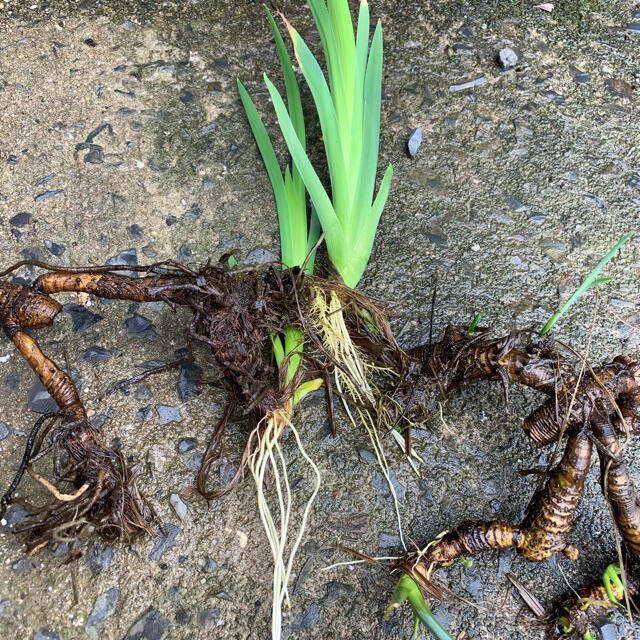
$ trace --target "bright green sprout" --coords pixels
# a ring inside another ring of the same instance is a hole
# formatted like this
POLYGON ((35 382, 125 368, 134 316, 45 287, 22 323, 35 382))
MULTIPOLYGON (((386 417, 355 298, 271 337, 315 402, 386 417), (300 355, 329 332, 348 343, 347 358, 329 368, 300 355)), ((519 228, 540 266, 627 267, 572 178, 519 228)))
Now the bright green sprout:
POLYGON ((481 313, 477 313, 471 323, 467 331, 467 333, 469 337, 473 337, 476 328, 478 324, 482 314, 481 313))
POLYGON ((621 238, 619 242, 615 245, 597 265, 587 278, 561 308, 552 315, 542 330, 539 335, 544 336, 551 328, 564 314, 583 294, 586 290, 612 278, 608 277, 598 279, 597 277, 602 268, 613 258, 616 253, 632 236, 634 232, 629 232, 621 238))
POLYGON ((473 565, 473 561, 468 559, 464 556, 461 556, 460 559, 461 564, 465 567, 468 568, 472 567, 473 565))
POLYGON ((564 633, 570 633, 573 631, 573 627, 572 627, 568 616, 563 615, 559 617, 559 623, 564 633))
POLYGON ((445 630, 433 615, 424 598, 420 589, 414 579, 405 574, 401 577, 396 586, 391 602, 384 615, 385 619, 390 614, 392 610, 398 608, 407 600, 413 609, 414 619, 414 640, 417 640, 419 623, 422 622, 437 640, 453 640, 452 636, 445 630))
POLYGON ((620 606, 620 599, 616 598, 613 592, 612 583, 620 593, 624 594, 624 586, 620 578, 622 574, 620 567, 617 563, 611 563, 605 570, 603 577, 603 584, 608 597, 615 604, 620 606))
POLYGON ((361 1, 355 37, 347 0, 328 0, 328 6, 321 0, 307 0, 320 34, 329 76, 328 85, 318 62, 297 31, 287 23, 299 65, 313 96, 321 126, 331 184, 331 199, 308 157, 297 133, 295 124, 279 92, 265 74, 264 78, 273 102, 280 127, 296 167, 307 189, 325 234, 325 240, 330 259, 347 286, 356 287, 369 260, 378 222, 387 198, 392 172, 391 165, 387 169, 374 199, 379 144, 381 91, 383 50, 381 25, 378 21, 369 49, 369 10, 366 0, 361 1))
POLYGON ((583 636, 583 640, 595 640, 591 634, 589 630, 587 630, 587 631, 583 636))
POLYGON ((231 254, 227 260, 227 264, 229 268, 233 268, 234 267, 237 265, 237 261, 235 257, 232 255, 231 254))

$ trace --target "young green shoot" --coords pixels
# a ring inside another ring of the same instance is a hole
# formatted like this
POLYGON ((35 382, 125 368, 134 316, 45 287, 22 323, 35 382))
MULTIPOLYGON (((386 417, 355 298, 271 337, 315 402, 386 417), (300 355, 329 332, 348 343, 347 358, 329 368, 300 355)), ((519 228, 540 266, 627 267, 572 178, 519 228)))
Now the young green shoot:
POLYGON ((474 317, 467 331, 467 333, 469 337, 473 337, 476 328, 478 324, 482 314, 481 313, 477 313, 474 317))
POLYGON ((588 289, 596 286, 601 283, 611 279, 610 277, 598 278, 598 275, 602 269, 614 256, 617 252, 632 236, 634 232, 629 232, 623 236, 609 252, 602 259, 589 275, 587 278, 559 310, 552 315, 542 330, 539 335, 542 336, 546 335, 552 327, 566 312, 588 289))
MULTIPOLYGON (((393 169, 389 165, 383 177, 376 195, 375 189, 379 149, 383 45, 382 28, 379 21, 369 42, 369 9, 366 0, 361 0, 355 33, 347 0, 307 0, 319 32, 328 74, 328 83, 318 61, 295 28, 285 19, 300 70, 309 86, 321 127, 331 188, 326 189, 300 141, 295 125, 278 90, 265 74, 264 79, 273 103, 280 128, 296 168, 306 187, 324 233, 329 258, 339 277, 348 287, 353 288, 358 284, 369 260, 378 223, 388 195, 393 169)), ((376 368, 352 340, 343 314, 343 302, 335 291, 328 293, 318 288, 314 293, 312 323, 337 364, 334 370, 336 388, 341 394, 348 416, 354 425, 364 426, 370 437, 398 509, 388 467, 371 412, 375 412, 377 394, 369 379, 376 368), (346 397, 365 408, 355 417, 347 405, 346 397)), ((394 432, 395 441, 404 449, 402 437, 394 432)))
MULTIPOLYGON (((271 549, 274 562, 272 613, 272 639, 278 640, 281 636, 283 602, 288 601, 288 585, 295 556, 303 535, 310 510, 320 485, 320 472, 303 448, 299 435, 290 418, 294 407, 307 393, 316 389, 323 383, 317 379, 302 383, 292 390, 290 400, 262 418, 249 438, 256 446, 249 460, 249 467, 256 485, 258 508, 271 549), (292 544, 287 544, 292 525, 292 494, 288 479, 286 461, 279 442, 285 427, 291 428, 298 449, 311 468, 314 476, 313 486, 292 544), (277 506, 271 507, 264 490, 265 477, 268 472, 272 476, 277 506)), ((284 269, 305 266, 305 273, 312 274, 316 254, 309 255, 316 244, 321 232, 319 222, 313 208, 308 222, 305 186, 296 165, 287 165, 282 172, 271 141, 256 107, 242 83, 238 80, 238 91, 272 186, 278 215, 281 243, 281 258, 284 269)), ((275 41, 284 79, 288 105, 287 113, 299 145, 305 149, 305 127, 299 91, 294 71, 282 37, 269 10, 265 7, 268 19, 275 41)), ((303 336, 300 328, 289 326, 284 329, 284 336, 273 331, 270 337, 275 361, 280 372, 281 391, 286 390, 302 365, 303 336)))
POLYGON ((428 629, 436 640, 453 640, 452 636, 447 632, 433 615, 425 600, 423 595, 416 581, 405 573, 399 580, 396 586, 391 602, 384 615, 385 618, 395 609, 401 606, 407 599, 413 610, 414 624, 414 640, 418 639, 418 629, 420 621, 428 629))

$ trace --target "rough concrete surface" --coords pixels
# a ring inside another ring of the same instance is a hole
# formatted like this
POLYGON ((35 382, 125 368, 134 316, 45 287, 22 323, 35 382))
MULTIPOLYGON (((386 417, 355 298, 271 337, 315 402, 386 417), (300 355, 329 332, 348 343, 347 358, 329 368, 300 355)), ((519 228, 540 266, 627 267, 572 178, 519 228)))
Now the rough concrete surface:
MULTIPOLYGON (((393 163, 396 172, 363 289, 387 301, 396 313, 392 323, 403 346, 426 340, 433 278, 437 272, 436 337, 448 322, 468 322, 477 310, 499 331, 542 323, 621 235, 637 228, 640 215, 640 7, 633 2, 566 2, 550 14, 521 2, 371 1, 372 15, 383 20, 385 44, 381 164, 393 163), (419 126, 423 142, 410 158, 406 141, 419 126)), ((273 132, 275 121, 260 74, 265 70, 278 79, 277 59, 261 4, 253 1, 77 2, 0 2, 0 245, 3 267, 28 256, 60 265, 102 264, 112 257, 143 263, 172 257, 200 263, 232 250, 240 260, 262 260, 279 251, 273 196, 237 96, 235 78, 244 80, 273 132)), ((47 354, 62 363, 67 355, 107 443, 119 442, 126 458, 139 463, 138 484, 167 526, 167 537, 109 546, 93 538, 79 561, 63 565, 52 548, 26 559, 20 541, 9 534, 0 536, 0 632, 3 639, 269 638, 271 559, 248 478, 229 498, 208 507, 194 489, 197 464, 224 404, 224 394, 205 385, 180 396, 177 372, 155 376, 125 393, 104 396, 115 381, 137 374, 144 361, 171 360, 184 343, 188 314, 153 305, 92 301, 89 315, 72 306, 38 336, 47 354)), ((398 552, 393 508, 363 433, 355 433, 339 413, 339 437, 330 437, 321 393, 299 408, 295 419, 325 478, 296 565, 285 629, 290 638, 400 639, 411 634, 407 609, 381 620, 394 584, 381 564, 321 569, 349 556, 326 546, 337 542, 379 557, 398 552)), ((406 489, 401 508, 406 536, 421 543, 466 518, 520 519, 536 480, 518 473, 548 460, 518 431, 521 419, 537 398, 515 390, 509 415, 496 385, 483 384, 457 394, 416 443, 425 460, 419 480, 395 450, 388 449, 398 482, 406 489)), ((467 638, 528 639, 545 637, 504 576, 509 570, 550 609, 561 594, 597 576, 614 557, 612 529, 593 466, 570 540, 582 550, 579 560, 532 565, 510 552, 479 557, 470 569, 458 564, 442 572, 442 581, 478 607, 454 600, 433 607, 455 636, 465 630, 467 638)), ((591 357, 595 363, 623 351, 637 355, 640 339, 639 236, 609 265, 592 334, 591 357)), ((0 482, 5 489, 22 454, 26 436, 42 403, 29 368, 6 341, 0 344, 1 430, 0 482)), ((583 351, 587 348, 595 297, 588 295, 561 321, 558 334, 583 351)), ((219 476, 227 479, 240 454, 246 427, 240 417, 234 423, 219 476)), ((288 0, 280 6, 315 48, 318 40, 303 2, 288 0)), ((305 465, 290 441, 284 443, 293 483, 308 479, 305 465)), ((208 380, 216 377, 205 349, 198 349, 199 364, 208 380)), ((617 614, 618 637, 638 638, 617 614)), ((629 447, 631 467, 640 463, 640 449, 629 447)), ((319 148, 318 128, 310 130, 310 147, 319 148)), ((60 295, 64 304, 78 304, 75 295, 60 295)), ((36 271, 27 267, 17 275, 31 279, 36 271)), ((610 625, 601 632, 611 639, 617 633, 610 625)))

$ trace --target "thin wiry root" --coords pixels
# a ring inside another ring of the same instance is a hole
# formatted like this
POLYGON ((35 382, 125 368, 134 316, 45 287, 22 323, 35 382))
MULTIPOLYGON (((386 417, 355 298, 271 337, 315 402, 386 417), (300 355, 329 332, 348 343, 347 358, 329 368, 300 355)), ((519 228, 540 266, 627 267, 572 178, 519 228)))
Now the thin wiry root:
POLYGON ((272 640, 279 640, 281 636, 282 616, 282 606, 285 601, 289 603, 288 585, 292 570, 293 562, 303 536, 312 504, 320 487, 321 476, 317 466, 306 453, 297 430, 290 420, 292 408, 289 402, 285 407, 269 414, 260 421, 250 436, 250 442, 256 441, 256 447, 249 459, 248 465, 256 485, 258 508, 271 550, 274 562, 272 612, 272 640), (291 429, 300 452, 313 471, 315 480, 312 492, 304 509, 297 534, 287 554, 287 544, 291 522, 291 512, 293 503, 286 462, 280 443, 282 432, 287 426, 291 429), (272 474, 277 500, 277 516, 275 516, 264 492, 265 478, 268 471, 272 474))

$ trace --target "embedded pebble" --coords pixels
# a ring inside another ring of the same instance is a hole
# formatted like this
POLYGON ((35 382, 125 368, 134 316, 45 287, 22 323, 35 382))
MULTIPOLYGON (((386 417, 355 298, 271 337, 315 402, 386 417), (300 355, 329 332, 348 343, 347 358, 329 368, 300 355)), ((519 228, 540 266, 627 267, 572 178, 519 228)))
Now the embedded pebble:
POLYGON ((183 402, 197 394, 198 386, 202 376, 202 369, 195 363, 189 362, 182 365, 177 383, 179 396, 183 402))
POLYGON ((208 629, 212 627, 216 624, 220 617, 220 609, 216 608, 209 608, 198 612, 196 622, 199 627, 204 629, 208 629))
POLYGON ((130 235, 137 238, 142 237, 143 233, 142 229, 139 225, 135 223, 127 227, 127 230, 130 235))
POLYGON ((85 630, 88 636, 93 640, 98 640, 100 636, 98 632, 97 627, 103 623, 110 616, 114 613, 119 597, 119 589, 116 587, 112 587, 100 595, 96 600, 92 611, 85 625, 85 630))
POLYGON ((170 523, 164 523, 165 535, 159 527, 157 529, 153 538, 153 546, 148 560, 155 561, 159 561, 163 554, 171 548, 178 545, 177 538, 181 533, 182 529, 170 523))
POLYGON ((11 430, 9 426, 9 425, 2 421, 0 421, 0 441, 2 441, 9 437, 11 434, 11 430))
POLYGON ((79 332, 86 331, 96 324, 103 320, 103 316, 92 312, 82 305, 73 303, 68 303, 63 305, 63 309, 71 316, 73 324, 73 332, 79 332))
POLYGON ((633 32, 640 33, 640 22, 632 22, 627 25, 626 29, 631 32, 633 32))
MULTIPOLYGON (((384 496, 390 496, 391 494, 388 482, 384 475, 378 472, 371 484, 375 488, 384 496)), ((397 496, 398 500, 402 501, 406 494, 406 489, 398 480, 394 471, 390 469, 389 471, 390 479, 397 496)))
POLYGON ((180 497, 179 495, 174 493, 170 497, 170 503, 174 509, 176 513, 181 520, 185 519, 187 512, 187 506, 180 497))
POLYGON ((410 157, 415 157, 422 142, 422 132, 421 127, 418 127, 412 131, 408 139, 407 146, 407 150, 410 157))
POLYGON ((625 98, 631 100, 633 97, 633 89, 629 84, 622 80, 614 78, 610 78, 605 81, 605 90, 611 97, 618 98, 625 98))
POLYGON ((202 570, 203 572, 208 573, 213 573, 217 568, 217 563, 211 558, 207 558, 204 566, 202 570))
POLYGON ((149 319, 136 313, 125 321, 128 336, 151 341, 155 341, 158 337, 153 324, 149 319))
POLYGON ((263 264, 271 262, 278 262, 278 258, 271 251, 261 248, 256 248, 249 253, 246 258, 245 261, 246 264, 263 264))
POLYGON ((640 176, 638 175, 634 175, 627 181, 626 186, 632 188, 640 190, 640 176))
POLYGON ((44 192, 36 196, 35 199, 37 201, 42 201, 62 193, 64 193, 64 189, 59 189, 55 190, 52 190, 44 192))
MULTIPOLYGON (((137 252, 135 248, 131 248, 121 252, 114 256, 106 260, 106 264, 112 266, 138 266, 137 252)), ((117 272, 118 274, 133 277, 137 277, 137 272, 133 271, 123 270, 117 272)))
POLYGON ((112 547, 110 546, 101 547, 96 545, 92 545, 85 557, 85 561, 91 572, 94 576, 97 575, 110 566, 113 562, 114 554, 112 547))
POLYGON ((25 226, 30 222, 32 218, 32 214, 29 212, 21 212, 9 219, 11 225, 21 228, 25 226))
POLYGON ((175 615, 175 619, 178 624, 184 625, 188 624, 191 620, 191 613, 185 609, 179 609, 175 615))
POLYGON ((505 69, 513 67, 518 63, 519 57, 516 51, 508 47, 505 47, 499 51, 498 56, 498 61, 501 67, 505 69))
POLYGON ((1 601, 0 602, 0 616, 2 616, 5 610, 9 607, 10 603, 10 599, 5 599, 1 601))
POLYGON ((13 391, 18 391, 20 384, 20 375, 15 372, 10 372, 5 378, 4 382, 7 387, 13 391))
POLYGON ((458 92, 477 87, 485 85, 488 82, 486 76, 482 76, 478 78, 464 83, 452 85, 449 86, 449 92, 458 92))
POLYGON ((112 353, 111 351, 105 348, 95 345, 85 350, 81 356, 83 360, 93 363, 98 362, 106 361, 111 357, 112 353))
POLYGON ((56 632, 43 627, 35 632, 33 636, 33 640, 62 640, 60 635, 56 632))
POLYGON ((179 407, 174 407, 163 405, 157 405, 156 408, 158 415, 159 420, 162 425, 168 424, 172 422, 182 422, 183 418, 179 407))
POLYGON ((395 548, 400 546, 401 542, 399 535, 393 534, 381 533, 379 537, 379 543, 382 548, 395 548))
POLYGON ((161 640, 166 637, 169 624, 167 619, 161 613, 155 609, 151 608, 144 613, 134 624, 128 631, 123 640, 161 640))
POLYGON ((182 454, 186 453, 193 450, 197 445, 197 441, 192 438, 182 438, 178 443, 178 452, 182 454))
POLYGON ((153 411, 152 405, 147 405, 138 409, 136 413, 136 418, 143 422, 147 422, 151 418, 153 411))
POLYGON ((24 557, 12 563, 12 568, 14 572, 18 575, 22 575, 30 573, 33 567, 32 560, 26 557, 24 557))
POLYGON ((360 459, 364 462, 370 464, 377 464, 377 459, 375 455, 371 452, 367 450, 363 449, 359 449, 358 451, 360 459))
POLYGON ((49 240, 45 240, 45 246, 48 251, 53 255, 58 257, 64 254, 65 250, 66 250, 64 246, 49 240))

